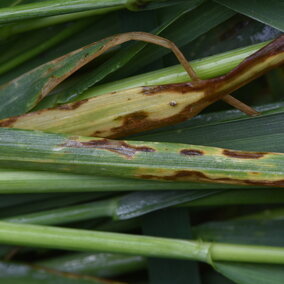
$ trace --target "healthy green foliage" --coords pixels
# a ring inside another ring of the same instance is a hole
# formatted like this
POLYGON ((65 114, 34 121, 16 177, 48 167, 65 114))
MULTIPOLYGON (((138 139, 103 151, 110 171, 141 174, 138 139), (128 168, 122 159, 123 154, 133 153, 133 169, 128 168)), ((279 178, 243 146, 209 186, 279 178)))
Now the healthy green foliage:
POLYGON ((268 2, 264 0, 258 0, 257 3, 253 1, 249 1, 245 2, 241 0, 229 1, 231 0, 214 0, 214 1, 242 14, 246 15, 252 18, 267 24, 280 30, 284 31, 284 15, 283 13, 284 9, 284 5, 283 1, 279 0, 272 0, 268 2))

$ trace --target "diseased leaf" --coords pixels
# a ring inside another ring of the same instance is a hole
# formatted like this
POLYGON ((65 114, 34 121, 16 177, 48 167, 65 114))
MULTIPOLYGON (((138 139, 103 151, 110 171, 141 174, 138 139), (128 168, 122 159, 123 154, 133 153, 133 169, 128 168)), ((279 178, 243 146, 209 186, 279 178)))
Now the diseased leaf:
POLYGON ((0 90, 0 113, 2 118, 11 116, 17 114, 25 113, 31 109, 57 85, 67 77, 97 56, 100 51, 106 44, 110 42, 113 38, 109 38, 95 43, 91 46, 83 48, 54 60, 38 67, 27 73, 2 86, 0 90))
POLYGON ((284 155, 279 153, 253 152, 237 151, 219 148, 172 143, 115 141, 106 139, 69 136, 58 134, 52 134, 40 132, 0 128, 0 167, 5 168, 17 168, 35 170, 44 170, 85 174, 115 176, 119 177, 171 181, 193 181, 247 185, 283 187, 284 170, 284 155))
MULTIPOLYGON (((104 191, 113 191, 154 190, 201 189, 199 190, 208 189, 217 190, 221 189, 248 188, 252 186, 243 186, 202 183, 176 182, 171 183, 158 181, 146 180, 125 179, 121 178, 114 178, 90 175, 83 175, 37 171, 9 170, 1 169, 0 174, 0 194, 9 193, 13 194, 18 193, 41 193, 39 194, 54 192, 81 192, 104 191)), ((282 195, 277 199, 282 201, 282 195)))
MULTIPOLYGON (((221 99, 225 99, 226 95, 237 89, 263 74, 268 70, 279 65, 284 62, 284 36, 281 36, 274 41, 247 58, 243 62, 230 72, 223 76, 206 80, 195 80, 192 82, 157 86, 139 87, 118 92, 113 92, 92 98, 88 100, 84 100, 47 110, 42 110, 32 113, 0 121, 0 125, 4 127, 11 127, 25 129, 32 129, 60 133, 89 136, 113 138, 124 137, 128 135, 180 122, 193 117, 209 105, 221 99)), ((190 67, 183 64, 185 68, 190 67)), ((190 71, 187 72, 193 77, 190 71)), ((146 34, 138 34, 142 36, 146 34)))
POLYGON ((135 32, 137 33, 126 33, 112 36, 94 43, 85 47, 79 49, 45 64, 42 65, 4 85, 0 90, 0 118, 8 117, 14 115, 24 113, 28 111, 32 108, 60 83, 79 69, 94 59, 113 47, 131 40, 139 40, 158 44, 168 48, 171 47, 170 42, 165 39, 160 38, 150 34, 135 32))
POLYGON ((278 127, 283 124, 284 118, 284 114, 283 103, 278 103, 260 106, 255 108, 262 114, 257 117, 248 117, 236 110, 231 110, 200 115, 182 124, 159 130, 155 133, 136 136, 134 140, 154 141, 173 142, 178 143, 183 142, 212 146, 233 148, 243 150, 272 151, 277 152, 284 152, 284 135, 282 127, 278 127))

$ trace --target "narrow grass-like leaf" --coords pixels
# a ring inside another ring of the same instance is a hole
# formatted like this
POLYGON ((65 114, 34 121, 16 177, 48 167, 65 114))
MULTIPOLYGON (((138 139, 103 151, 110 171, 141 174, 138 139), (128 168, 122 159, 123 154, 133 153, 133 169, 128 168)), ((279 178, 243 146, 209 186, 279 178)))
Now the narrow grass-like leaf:
MULTIPOLYGON (((99 199, 108 197, 112 193, 104 192, 95 192, 93 193, 77 193, 79 194, 73 193, 72 195, 62 194, 56 193, 58 194, 50 194, 50 197, 42 200, 30 202, 23 203, 16 206, 10 206, 4 210, 2 210, 0 214, 1 218, 5 218, 13 216, 17 216, 21 214, 28 214, 32 212, 37 212, 45 210, 50 210, 54 208, 59 208, 76 204, 79 204, 83 202, 88 202, 93 201, 99 199)), ((15 200, 19 195, 14 195, 15 200)), ((40 197, 43 194, 39 194, 40 197)))
MULTIPOLYGON (((5 8, 0 9, 0 23, 7 23, 26 19, 64 14, 84 11, 92 9, 99 9, 117 6, 125 7, 129 1, 125 0, 64 0, 60 1, 51 0, 47 1, 42 1, 37 3, 33 3, 22 5, 18 5, 13 7, 5 8)), ((135 0, 130 2, 135 2, 135 0)))
MULTIPOLYGON (((80 31, 86 27, 94 21, 93 19, 87 19, 89 20, 80 21, 66 27, 50 38, 39 43, 35 46, 28 49, 30 50, 26 50, 17 55, 7 59, 7 57, 5 62, 1 64, 0 71, 1 75, 6 72, 16 67, 26 61, 36 56, 59 43, 65 40, 69 37, 80 31)), ((4 54, 3 58, 6 55, 4 54)))
POLYGON ((25 223, 45 225, 54 225, 74 222, 84 220, 92 219, 102 217, 112 217, 114 211, 116 206, 116 198, 113 199, 100 201, 96 201, 84 204, 77 205, 61 208, 54 209, 45 211, 16 216, 4 219, 9 222, 26 224, 25 223))
MULTIPOLYGON (((240 186, 234 185, 219 184, 201 183, 177 182, 171 182, 173 183, 159 181, 127 179, 111 177, 105 177, 90 175, 80 175, 76 174, 60 173, 37 171, 10 170, 0 169, 0 193, 37 193, 62 192, 81 192, 104 191, 115 191, 152 190, 165 190, 188 189, 211 189, 215 190, 222 189, 230 189, 239 188, 240 186)), ((251 188, 251 186, 241 186, 242 188, 251 188)))
POLYGON ((47 225, 54 225, 74 222, 102 217, 108 217, 119 220, 134 218, 160 209, 205 197, 220 192, 218 191, 205 191, 199 190, 197 191, 183 191, 178 192, 174 191, 141 193, 141 192, 127 194, 127 195, 99 201, 95 201, 87 203, 61 208, 15 216, 4 219, 7 221, 17 223, 25 223, 47 225))
POLYGON ((0 262, 0 280, 2 283, 13 284, 35 284, 39 283, 48 284, 85 284, 83 283, 90 284, 124 284, 121 282, 111 281, 97 278, 93 276, 78 275, 74 273, 67 273, 61 272, 57 270, 51 269, 46 269, 43 267, 38 267, 34 266, 15 263, 10 263, 0 262))
POLYGON ((284 154, 278 153, 237 151, 219 148, 183 144, 148 142, 135 142, 119 141, 96 138, 78 137, 31 131, 0 128, 0 168, 17 168, 35 170, 43 170, 67 172, 85 174, 104 175, 128 178, 149 179, 169 181, 193 181, 247 185, 270 186, 283 187, 283 173, 284 154))
POLYGON ((266 245, 273 246, 284 246, 284 220, 255 220, 234 220, 214 222, 205 223, 198 226, 194 228, 195 237, 201 239, 205 241, 216 242, 228 242, 246 244, 266 245))
MULTIPOLYGON (((93 17, 97 15, 105 15, 116 10, 120 10, 125 7, 121 5, 119 6, 113 6, 105 8, 93 9, 81 12, 75 12, 67 14, 63 14, 54 16, 47 16, 39 18, 28 19, 23 21, 20 20, 10 24, 6 24, 0 27, 0 38, 7 38, 17 34, 37 29, 41 28, 55 25, 88 17, 93 17)), ((179 1, 165 1, 153 3, 149 3, 145 6, 141 5, 138 10, 156 9, 164 7, 176 5, 185 1, 181 0, 179 1)), ((104 27, 109 29, 110 24, 104 27)), ((3 0, 2 0, 0 5, 2 4, 3 0)), ((6 5, 0 7, 6 7, 6 5)))
MULTIPOLYGON (((63 42, 58 44, 55 48, 48 50, 41 55, 43 56, 38 56, 26 62, 14 69, 7 73, 3 74, 0 78, 0 83, 1 85, 5 84, 30 71, 46 63, 66 54, 90 44, 91 44, 103 38, 119 33, 118 18, 118 10, 107 15, 102 16, 96 16, 92 17, 96 23, 95 25, 90 25, 84 29, 79 33, 74 34, 74 35, 63 42), (113 25, 108 25, 109 21, 113 21, 113 25)), ((26 36, 30 34, 37 33, 46 29, 47 28, 43 28, 38 31, 31 31, 26 33, 22 35, 18 35, 6 41, 12 41, 13 38, 20 38, 26 36)), ((48 27, 47 29, 53 30, 59 27, 48 27)), ((64 25, 70 25, 69 24, 62 24, 64 25)), ((46 19, 45 17, 40 19, 46 19)))
POLYGON ((52 16, 21 21, 18 21, 14 23, 4 25, 0 27, 0 39, 6 39, 19 34, 26 32, 56 25, 71 21, 74 21, 82 18, 86 18, 90 17, 94 18, 97 15, 105 14, 121 9, 119 5, 118 7, 105 8, 97 10, 91 10, 87 11, 61 15, 57 16, 52 16))
POLYGON ((198 206, 199 207, 206 206, 204 207, 211 206, 241 205, 252 204, 284 204, 284 191, 279 190, 270 188, 271 189, 253 189, 249 190, 239 189, 230 190, 221 192, 222 193, 212 195, 205 198, 194 200, 188 203, 183 204, 182 206, 186 206, 193 207, 198 206))
POLYGON ((112 277, 129 273, 146 268, 146 264, 147 262, 145 258, 140 256, 130 256, 117 254, 95 253, 92 254, 88 253, 79 253, 75 254, 70 254, 53 258, 35 263, 40 266, 56 269, 61 271, 91 275, 94 275, 98 277, 112 277))
POLYGON ((129 194, 122 197, 118 199, 117 207, 113 216, 114 219, 123 220, 136 217, 164 208, 180 204, 187 202, 191 202, 195 200, 206 198, 209 196, 217 194, 218 195, 223 190, 209 190, 196 190, 198 191, 191 190, 193 191, 182 192, 172 191, 146 192, 148 193, 138 192, 129 194))
POLYGON ((234 283, 241 284, 250 284, 254 283, 263 284, 283 284, 284 272, 283 265, 272 265, 250 264, 239 263, 219 262, 214 262, 214 268, 225 276, 234 281, 234 283))
POLYGON ((231 0, 215 0, 216 2, 236 11, 247 16, 252 17, 252 18, 265 23, 278 29, 284 31, 284 6, 283 1, 279 0, 271 0, 268 2, 264 0, 258 0, 257 2, 253 1, 249 1, 245 2, 241 0, 229 1, 231 0))

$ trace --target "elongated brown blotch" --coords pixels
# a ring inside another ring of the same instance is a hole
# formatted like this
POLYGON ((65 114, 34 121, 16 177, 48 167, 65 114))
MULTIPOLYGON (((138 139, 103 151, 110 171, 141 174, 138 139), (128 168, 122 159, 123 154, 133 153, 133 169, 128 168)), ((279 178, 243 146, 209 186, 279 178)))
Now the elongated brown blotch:
POLYGON ((284 63, 284 34, 272 42, 247 58, 238 66, 226 75, 211 79, 205 80, 198 80, 186 83, 174 84, 155 86, 139 87, 106 94, 86 100, 69 104, 54 108, 33 112, 28 114, 10 118, 0 121, 0 126, 5 127, 9 127, 40 130, 58 133, 67 133, 77 135, 112 138, 117 138, 144 131, 160 127, 177 123, 188 119, 196 115, 209 105, 215 102, 263 74, 271 69, 284 63))

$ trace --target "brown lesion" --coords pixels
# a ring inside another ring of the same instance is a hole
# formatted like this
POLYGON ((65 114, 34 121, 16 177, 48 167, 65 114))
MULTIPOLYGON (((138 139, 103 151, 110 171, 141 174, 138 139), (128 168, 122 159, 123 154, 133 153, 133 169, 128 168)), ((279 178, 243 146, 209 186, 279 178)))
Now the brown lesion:
POLYGON ((268 153, 264 152, 249 152, 233 150, 224 149, 223 152, 224 155, 229 157, 243 159, 257 159, 262 158, 268 153))
POLYGON ((183 155, 192 156, 201 156, 205 154, 201 151, 196 149, 184 149, 179 152, 183 155))
POLYGON ((135 146, 128 143, 124 141, 120 141, 104 139, 100 139, 96 140, 84 141, 73 140, 69 140, 63 144, 59 145, 63 147, 80 148, 88 148, 101 149, 113 152, 121 155, 129 159, 133 158, 136 153, 139 152, 153 152, 157 151, 153 148, 146 146, 135 146))
MULTIPOLYGON (((105 132, 110 134, 105 136, 108 138, 118 138, 127 136, 133 134, 148 130, 154 129, 160 127, 171 125, 188 119, 194 116, 198 113, 208 105, 214 101, 218 100, 218 97, 214 98, 206 98, 202 99, 195 103, 186 105, 181 111, 171 116, 166 117, 161 119, 151 119, 150 114, 145 111, 139 111, 127 114, 123 116, 118 117, 115 121, 119 121, 121 122, 120 126, 111 128, 109 133, 108 130, 110 129, 104 129, 105 132)), ((91 135, 96 137, 96 132, 91 135)))
POLYGON ((203 182, 213 183, 234 184, 242 185, 263 186, 284 187, 284 179, 274 180, 259 180, 247 179, 221 178, 212 178, 200 171, 185 170, 176 171, 173 175, 159 176, 161 175, 140 175, 136 177, 143 179, 157 180, 166 181, 182 181, 203 182))
MULTIPOLYGON (((78 108, 82 105, 88 102, 89 100, 90 99, 86 99, 76 102, 62 105, 56 108, 55 109, 60 110, 74 110, 78 108)), ((51 110, 53 109, 54 111, 54 109, 53 107, 51 110)))
POLYGON ((5 119, 0 121, 0 127, 12 127, 14 123, 18 120, 18 117, 10 117, 12 118, 5 119))

